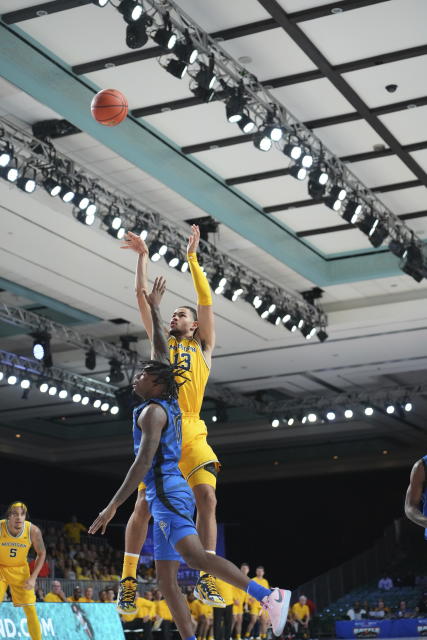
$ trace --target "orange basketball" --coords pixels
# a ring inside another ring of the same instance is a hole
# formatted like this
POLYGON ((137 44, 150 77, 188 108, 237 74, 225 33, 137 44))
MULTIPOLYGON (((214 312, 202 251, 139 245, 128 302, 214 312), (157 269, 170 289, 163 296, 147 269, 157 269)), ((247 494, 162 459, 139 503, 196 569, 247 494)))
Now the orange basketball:
POLYGON ((106 89, 97 93, 94 97, 91 103, 91 111, 92 115, 96 121, 103 125, 110 126, 115 126, 122 122, 126 117, 128 113, 128 103, 126 97, 119 91, 115 89, 106 89))

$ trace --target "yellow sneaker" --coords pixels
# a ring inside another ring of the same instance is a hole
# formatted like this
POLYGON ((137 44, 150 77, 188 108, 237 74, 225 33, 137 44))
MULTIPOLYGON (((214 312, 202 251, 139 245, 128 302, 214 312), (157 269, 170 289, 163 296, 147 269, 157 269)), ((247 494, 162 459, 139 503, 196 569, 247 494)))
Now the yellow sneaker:
POLYGON ((119 612, 123 614, 131 614, 136 613, 137 609, 135 604, 137 588, 137 581, 132 577, 128 577, 120 580, 116 607, 119 612))
POLYGON ((194 596, 205 604, 215 607, 223 608, 227 605, 218 591, 216 586, 216 582, 214 577, 208 574, 203 574, 199 579, 194 589, 194 596))

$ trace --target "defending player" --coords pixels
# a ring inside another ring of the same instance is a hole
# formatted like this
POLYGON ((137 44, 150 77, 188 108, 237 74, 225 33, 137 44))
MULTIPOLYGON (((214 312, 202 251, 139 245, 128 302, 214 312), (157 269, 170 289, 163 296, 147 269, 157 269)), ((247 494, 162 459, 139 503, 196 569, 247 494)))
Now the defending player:
MULTIPOLYGON (((204 547, 209 553, 214 554, 216 549, 217 529, 215 512, 216 506, 216 477, 219 465, 217 457, 207 442, 207 428, 199 415, 210 370, 212 352, 215 344, 214 316, 212 306, 212 297, 209 284, 200 267, 196 254, 200 238, 199 227, 193 225, 187 248, 187 256, 198 301, 197 313, 190 307, 183 305, 174 311, 170 324, 168 343, 171 363, 180 363, 187 371, 191 371, 191 378, 179 391, 179 405, 182 412, 182 456, 179 468, 193 491, 197 508, 197 529, 204 547)), ((126 526, 124 563, 118 598, 118 609, 122 614, 135 612, 136 572, 140 552, 146 538, 149 516, 143 485, 140 485, 134 511, 126 526)), ((148 290, 147 267, 149 250, 140 237, 128 232, 124 248, 131 249, 138 253, 135 288, 139 307, 143 323, 151 343, 153 335, 151 312, 143 292, 148 290)), ((208 575, 202 575, 196 586, 194 595, 206 604, 224 607, 225 603, 218 591, 214 580, 208 575)))
POLYGON ((427 541, 427 455, 415 463, 411 471, 410 479, 410 483, 407 490, 405 502, 405 513, 408 519, 425 529, 424 537, 427 541), (420 510, 420 504, 423 504, 423 511, 420 510))
POLYGON ((42 640, 41 629, 36 610, 35 582, 45 561, 46 553, 42 535, 40 529, 26 520, 28 510, 25 504, 21 502, 14 502, 7 509, 6 518, 0 521, 0 603, 3 601, 7 587, 9 586, 14 606, 23 607, 27 619, 28 631, 32 640, 42 640), (33 571, 31 575, 26 557, 32 545, 37 555, 33 571))
POLYGON ((134 391, 144 400, 134 411, 134 423, 133 428, 136 458, 129 470, 123 483, 108 505, 99 515, 89 529, 89 533, 94 534, 100 529, 103 534, 108 523, 114 516, 118 507, 131 495, 143 477, 146 487, 146 497, 154 522, 154 549, 157 582, 165 598, 183 640, 196 640, 189 610, 177 582, 177 573, 181 557, 192 568, 205 571, 247 592, 262 603, 269 612, 274 634, 280 636, 286 621, 291 592, 276 588, 271 591, 249 579, 234 565, 224 558, 205 552, 193 522, 194 498, 178 467, 181 454, 181 413, 177 402, 178 388, 175 380, 176 366, 165 363, 168 352, 168 346, 162 328, 159 305, 165 287, 164 278, 156 278, 152 292, 147 298, 152 310, 153 324, 153 341, 155 360, 146 364, 134 380, 134 391))

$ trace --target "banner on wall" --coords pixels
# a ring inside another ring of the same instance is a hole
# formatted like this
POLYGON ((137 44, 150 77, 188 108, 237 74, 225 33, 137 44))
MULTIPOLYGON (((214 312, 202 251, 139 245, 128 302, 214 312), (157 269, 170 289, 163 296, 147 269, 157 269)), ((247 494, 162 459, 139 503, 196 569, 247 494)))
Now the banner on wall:
MULTIPOLYGON (((114 603, 37 603, 36 607, 41 626, 43 640, 125 640, 119 616, 114 603)), ((12 603, 4 602, 0 604, 0 640, 12 638, 21 639, 29 638, 26 616, 23 607, 14 607, 12 603)))
POLYGON ((342 621, 336 622, 336 634, 337 638, 346 638, 350 639, 361 638, 406 638, 427 637, 427 618, 409 618, 405 619, 389 619, 378 621, 371 621, 367 620, 357 621, 342 621))

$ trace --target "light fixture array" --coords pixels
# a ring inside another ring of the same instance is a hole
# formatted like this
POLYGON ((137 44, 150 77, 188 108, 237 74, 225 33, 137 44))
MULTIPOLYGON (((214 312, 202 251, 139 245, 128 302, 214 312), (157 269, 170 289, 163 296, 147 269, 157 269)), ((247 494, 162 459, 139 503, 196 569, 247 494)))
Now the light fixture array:
POLYGON ((22 398, 26 399, 33 390, 43 393, 48 397, 70 401, 99 410, 105 414, 118 415, 119 409, 115 394, 117 387, 77 374, 52 366, 47 370, 40 361, 11 353, 0 349, 0 384, 6 384, 22 389, 22 398))
MULTIPOLYGON (((291 163, 289 174, 299 180, 308 179, 308 192, 311 197, 325 204, 367 235, 372 247, 379 248, 388 237, 390 251, 400 259, 400 269, 418 281, 427 276, 427 258, 423 255, 421 239, 370 190, 360 181, 338 157, 325 147, 317 137, 300 121, 251 73, 234 59, 187 14, 172 0, 123 0, 116 7, 128 24, 126 42, 132 48, 143 47, 151 37, 163 50, 164 54, 159 59, 160 65, 177 78, 190 77, 190 89, 201 101, 222 100, 225 104, 225 115, 229 123, 237 124, 244 134, 253 134, 253 143, 259 151, 267 152, 275 145, 291 163), (138 35, 129 42, 128 31, 131 27, 138 35)), ((96 4, 103 6, 105 2, 94 0, 96 4)))
MULTIPOLYGON (((52 143, 36 139, 6 120, 0 118, 0 161, 2 157, 1 149, 9 149, 15 167, 32 167, 36 187, 42 184, 52 197, 60 197, 64 203, 74 204, 73 213, 75 218, 86 226, 102 229, 114 238, 121 240, 127 230, 136 233, 148 242, 151 261, 155 262, 165 258, 170 267, 184 273, 189 270, 185 251, 189 234, 183 227, 173 226, 156 212, 130 199, 104 180, 79 167, 66 156, 56 151, 52 143), (88 213, 89 203, 96 204, 96 211, 88 213)), ((279 288, 241 263, 222 253, 209 242, 201 241, 201 258, 206 273, 216 295, 221 294, 232 302, 242 299, 250 303, 257 311, 260 317, 277 326, 283 326, 291 332, 301 331, 305 338, 310 339, 315 333, 322 342, 328 337, 326 331, 327 317, 318 306, 309 303, 301 297, 279 288)))

